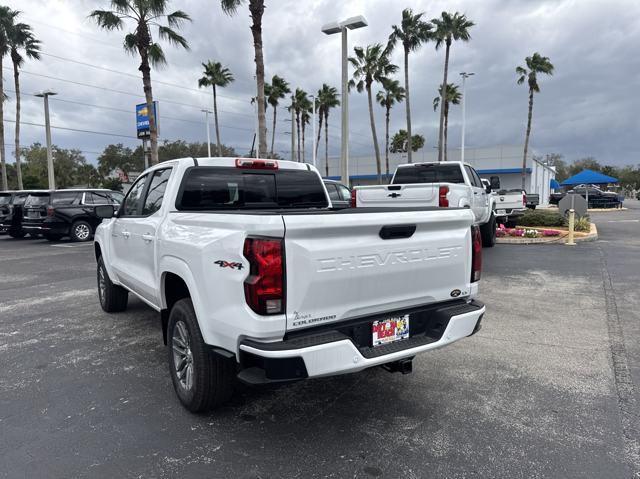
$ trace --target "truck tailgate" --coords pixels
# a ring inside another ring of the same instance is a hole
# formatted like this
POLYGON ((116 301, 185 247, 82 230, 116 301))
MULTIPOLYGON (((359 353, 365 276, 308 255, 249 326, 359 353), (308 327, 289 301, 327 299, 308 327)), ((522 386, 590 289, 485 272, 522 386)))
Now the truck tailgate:
POLYGON ((362 207, 392 206, 397 207, 415 207, 438 206, 438 184, 405 184, 403 185, 387 185, 358 187, 356 190, 357 206, 362 207))
POLYGON ((336 215, 284 215, 285 235, 287 318, 287 329, 291 330, 442 301, 469 294, 471 263, 471 226, 474 217, 469 209, 443 209, 428 211, 358 212, 336 215))

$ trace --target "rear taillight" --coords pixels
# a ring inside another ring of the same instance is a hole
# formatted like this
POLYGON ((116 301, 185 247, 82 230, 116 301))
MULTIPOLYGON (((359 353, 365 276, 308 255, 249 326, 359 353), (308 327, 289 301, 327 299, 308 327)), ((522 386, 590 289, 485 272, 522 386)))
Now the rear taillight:
POLYGON ((236 159, 235 164, 237 168, 254 169, 261 169, 278 170, 278 162, 275 160, 251 159, 236 159))
POLYGON ((244 284, 246 302, 255 313, 262 315, 268 315, 285 313, 284 280, 284 263, 283 259, 284 251, 283 241, 279 239, 267 238, 245 238, 243 253, 250 264, 250 273, 244 284))
POLYGON ((523 192, 523 207, 526 207, 527 203, 527 200, 526 193, 523 192))
POLYGON ((439 207, 449 207, 449 201, 447 197, 447 195, 449 192, 449 187, 447 186, 440 186, 439 189, 439 207))
POLYGON ((55 211, 53 207, 51 206, 47 206, 47 216, 49 217, 53 217, 55 215, 55 211))
POLYGON ((354 188, 352 191, 351 189, 350 206, 353 208, 355 208, 357 203, 356 198, 356 191, 354 188))
POLYGON ((481 276, 482 262, 482 241, 480 232, 480 228, 477 226, 471 226, 472 246, 472 258, 471 279, 471 283, 479 281, 481 276))

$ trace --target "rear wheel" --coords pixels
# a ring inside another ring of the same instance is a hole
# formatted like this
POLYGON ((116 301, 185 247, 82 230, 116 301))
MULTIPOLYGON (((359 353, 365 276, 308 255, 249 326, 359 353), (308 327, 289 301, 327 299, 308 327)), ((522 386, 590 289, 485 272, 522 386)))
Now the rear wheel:
POLYGON ((492 213, 489 221, 485 224, 480 227, 482 242, 483 247, 493 247, 496 242, 496 218, 493 213, 492 213))
POLYGON ((227 359, 213 353, 205 344, 198 326, 196 316, 191 299, 186 298, 177 301, 171 309, 168 325, 168 359, 171 378, 177 395, 183 405, 190 411, 195 413, 204 412, 222 404, 230 398, 234 390, 236 366, 234 360, 227 359))
POLYGON ((26 234, 24 231, 20 230, 16 230, 12 231, 9 231, 9 235, 13 238, 20 239, 20 238, 24 238, 26 234))
POLYGON ((90 240, 93 232, 91 226, 87 221, 80 220, 73 223, 71 227, 70 234, 71 240, 77 242, 84 242, 90 240))
POLYGON ((116 312, 120 312, 126 309, 128 301, 128 291, 121 287, 112 283, 107 273, 102 257, 99 257, 97 264, 97 275, 98 293, 101 307, 104 311, 109 313, 116 312))

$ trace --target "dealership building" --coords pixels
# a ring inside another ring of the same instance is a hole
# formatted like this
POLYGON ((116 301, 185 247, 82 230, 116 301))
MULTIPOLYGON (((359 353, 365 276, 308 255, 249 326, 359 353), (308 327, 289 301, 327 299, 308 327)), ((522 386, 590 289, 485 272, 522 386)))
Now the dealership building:
MULTIPOLYGON (((482 178, 499 177, 502 189, 521 189, 521 181, 523 146, 496 146, 484 148, 465 148, 465 161, 474 167, 482 178)), ((540 205, 548 204, 551 180, 555 179, 555 168, 533 158, 534 152, 530 152, 527 157, 526 170, 525 190, 529 193, 536 193, 540 195, 540 205)), ((377 180, 375 156, 349 157, 349 169, 351 184, 358 185, 375 184, 377 180)), ((383 182, 388 183, 397 165, 407 163, 407 154, 390 154, 389 161, 389 167, 390 175, 384 175, 385 167, 384 151, 382 157, 383 182)), ((437 161, 437 149, 429 149, 423 148, 413 154, 413 162, 432 162, 437 161)), ((339 180, 339 158, 329 158, 329 178, 339 180)), ((460 161, 460 148, 448 150, 448 161, 460 161)), ((325 166, 322 158, 319 158, 318 167, 323 175, 325 172, 325 166)))

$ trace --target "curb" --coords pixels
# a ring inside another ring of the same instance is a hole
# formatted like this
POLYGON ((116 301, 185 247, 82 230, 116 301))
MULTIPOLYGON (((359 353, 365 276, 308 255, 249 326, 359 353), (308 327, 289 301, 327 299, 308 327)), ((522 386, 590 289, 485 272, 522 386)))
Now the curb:
MULTIPOLYGON (((516 244, 520 245, 539 244, 553 244, 564 243, 569 233, 563 233, 560 237, 544 238, 518 238, 510 237, 496 238, 496 244, 516 244)), ((581 242, 590 242, 598 240, 598 232, 595 224, 591 222, 591 228, 589 233, 585 236, 578 237, 574 235, 574 240, 576 243, 581 242)))

